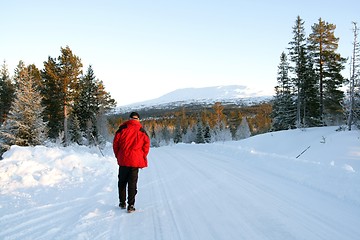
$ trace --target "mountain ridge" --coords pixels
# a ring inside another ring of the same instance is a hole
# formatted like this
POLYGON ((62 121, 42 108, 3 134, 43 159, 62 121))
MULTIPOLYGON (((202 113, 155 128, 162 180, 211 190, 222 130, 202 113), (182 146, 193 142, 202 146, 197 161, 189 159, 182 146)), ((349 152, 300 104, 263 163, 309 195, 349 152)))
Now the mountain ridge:
POLYGON ((251 105, 272 100, 272 96, 264 94, 263 92, 254 90, 242 85, 220 85, 218 86, 195 88, 184 88, 175 90, 154 99, 149 100, 117 107, 115 112, 121 113, 128 112, 132 110, 136 110, 152 108, 168 108, 177 107, 181 105, 188 105, 192 104, 207 105, 218 102, 241 105, 251 105))

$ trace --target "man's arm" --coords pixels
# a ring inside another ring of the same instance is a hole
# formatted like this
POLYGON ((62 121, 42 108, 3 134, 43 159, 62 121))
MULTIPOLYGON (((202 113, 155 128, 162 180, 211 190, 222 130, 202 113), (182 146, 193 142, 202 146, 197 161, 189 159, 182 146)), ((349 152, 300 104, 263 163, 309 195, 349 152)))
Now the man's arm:
POLYGON ((144 154, 145 159, 146 158, 148 154, 150 147, 150 139, 148 135, 144 129, 142 127, 140 130, 144 135, 143 137, 144 141, 142 149, 144 154))
POLYGON ((119 141, 121 133, 123 129, 127 128, 127 125, 121 125, 115 134, 113 142, 113 151, 116 157, 117 155, 117 154, 119 150, 119 141))

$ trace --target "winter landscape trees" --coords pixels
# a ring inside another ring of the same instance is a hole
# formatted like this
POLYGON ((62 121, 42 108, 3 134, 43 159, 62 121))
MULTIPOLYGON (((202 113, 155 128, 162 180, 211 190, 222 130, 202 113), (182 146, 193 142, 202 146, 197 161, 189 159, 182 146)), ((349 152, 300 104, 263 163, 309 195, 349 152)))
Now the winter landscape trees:
POLYGON ((26 67, 21 60, 16 70, 17 75, 16 78, 16 86, 15 97, 13 101, 7 117, 1 128, 0 134, 1 146, 4 150, 8 149, 11 145, 28 146, 42 145, 46 138, 46 131, 47 133, 46 125, 42 118, 44 107, 41 105, 42 97, 38 89, 36 89, 35 79, 31 71, 34 70, 32 66, 26 67))
MULTIPOLYGON (((341 73, 345 68, 346 59, 337 53, 339 38, 335 36, 336 25, 327 22, 320 18, 311 28, 311 33, 307 36, 305 32, 304 21, 298 16, 292 29, 293 36, 289 43, 288 52, 281 53, 273 101, 259 104, 255 106, 225 107, 219 102, 210 107, 199 108, 194 112, 186 109, 170 111, 161 117, 149 116, 142 120, 151 137, 153 146, 174 143, 206 143, 218 141, 237 140, 268 131, 329 125, 339 125, 346 123, 349 130, 355 125, 360 125, 360 53, 357 24, 353 23, 354 42, 352 55, 350 61, 350 76, 348 81, 341 73), (348 85, 348 91, 343 90, 348 85)), ((83 65, 80 58, 67 46, 60 49, 60 57, 48 57, 40 71, 34 64, 26 66, 21 60, 11 77, 5 61, 0 70, 0 102, 1 146, 5 151, 11 144, 28 145, 42 144, 47 139, 67 145, 74 142, 80 144, 96 144, 110 137, 122 120, 117 116, 106 115, 115 105, 115 101, 105 89, 103 82, 97 78, 91 65, 83 72, 83 65)))
POLYGON ((102 115, 108 110, 115 106, 115 101, 105 89, 103 82, 97 79, 91 65, 83 76, 81 59, 71 52, 68 46, 61 49, 61 55, 57 58, 48 57, 48 60, 44 62, 44 69, 38 70, 35 65, 25 66, 24 62, 20 61, 15 71, 13 79, 10 78, 5 61, 1 70, 1 107, 1 121, 0 142, 2 151, 7 150, 10 145, 30 146, 42 144, 47 139, 60 141, 63 145, 68 145, 71 141, 83 144, 90 144, 101 139, 97 126, 104 125, 99 121, 103 121, 102 115))
MULTIPOLYGON (((352 108, 348 112, 344 111, 344 103, 349 97, 354 100, 351 94, 346 96, 342 88, 346 85, 347 80, 342 76, 341 72, 345 67, 346 59, 337 53, 339 38, 335 37, 335 33, 336 25, 326 22, 320 18, 311 28, 313 32, 306 38, 304 25, 304 21, 298 15, 293 28, 293 39, 289 42, 288 55, 283 52, 281 55, 278 74, 278 84, 275 88, 276 92, 272 113, 273 121, 273 130, 280 130, 298 127, 308 127, 330 125, 342 125, 345 121, 344 112, 351 117, 357 110, 352 108)), ((352 66, 355 71, 350 78, 355 80, 350 83, 350 89, 354 89, 360 84, 356 79, 356 64, 352 66)), ((357 40, 355 36, 354 45, 355 50, 357 40)), ((354 53, 353 59, 356 59, 356 54, 354 53)), ((349 104, 354 108, 355 104, 349 104)))

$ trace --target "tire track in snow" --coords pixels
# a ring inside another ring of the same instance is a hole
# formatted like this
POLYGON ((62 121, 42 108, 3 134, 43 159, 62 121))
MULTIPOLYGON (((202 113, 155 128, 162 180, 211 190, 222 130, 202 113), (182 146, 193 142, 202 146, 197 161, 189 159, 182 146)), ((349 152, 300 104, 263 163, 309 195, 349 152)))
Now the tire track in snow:
MULTIPOLYGON (((218 222, 214 220, 221 214, 224 209, 224 202, 217 192, 221 191, 222 186, 216 184, 216 176, 212 173, 205 172, 203 166, 193 163, 199 155, 191 159, 187 160, 188 156, 186 150, 183 154, 177 150, 178 156, 171 153, 171 148, 161 149, 159 159, 167 159, 164 161, 153 163, 165 169, 161 172, 159 177, 164 179, 164 183, 162 187, 167 189, 167 194, 166 199, 171 203, 173 212, 176 212, 175 219, 179 226, 180 232, 190 233, 195 237, 209 239, 218 239, 224 236, 218 235, 218 222), (172 187, 172 182, 177 188, 172 187), (199 222, 201 227, 199 230, 199 222)), ((228 224, 232 225, 231 220, 228 224)), ((223 228, 228 226, 220 226, 223 228)))
MULTIPOLYGON (((256 238, 263 238, 264 236, 259 236, 258 232, 252 225, 247 223, 247 219, 239 218, 238 206, 243 199, 234 193, 238 193, 239 192, 233 189, 233 185, 229 179, 230 174, 227 178, 224 175, 224 170, 222 164, 223 159, 217 157, 213 155, 207 155, 202 152, 191 151, 191 158, 188 158, 186 149, 183 156, 177 155, 175 158, 182 163, 183 167, 187 169, 192 178, 196 184, 195 189, 196 193, 199 197, 199 201, 195 203, 195 210, 200 217, 194 222, 195 226, 199 221, 203 222, 201 236, 205 236, 209 239, 221 239, 225 237, 218 233, 223 231, 223 229, 229 229, 229 233, 227 237, 236 239, 241 237, 244 231, 256 238), (239 229, 239 231, 234 234, 233 235, 234 229, 239 229), (222 231, 218 230, 218 225, 221 225, 222 231)), ((188 217, 191 218, 195 217, 190 214, 188 217)), ((239 186, 243 186, 242 182, 239 186)), ((248 189, 254 190, 249 187, 248 189)))
POLYGON ((87 211, 87 207, 82 205, 77 198, 77 200, 67 202, 59 204, 52 204, 45 206, 37 207, 22 211, 12 216, 5 216, 0 220, 6 221, 5 226, 6 230, 1 231, 0 237, 5 237, 8 239, 27 239, 27 236, 32 236, 29 238, 47 239, 48 237, 52 237, 56 238, 56 234, 63 234, 63 231, 76 224, 78 218, 73 217, 83 214, 87 211), (55 226, 50 229, 48 234, 43 232, 44 226, 49 226, 55 226), (67 219, 65 223, 62 221, 64 220, 62 216, 74 216, 67 219), (74 213, 74 209, 78 210, 74 213))
POLYGON ((154 161, 153 165, 152 178, 157 179, 156 183, 151 185, 152 189, 152 199, 154 203, 156 202, 158 203, 153 211, 154 233, 154 239, 182 239, 181 231, 176 218, 176 211, 175 207, 173 203, 173 197, 169 195, 169 191, 168 187, 173 177, 177 173, 172 172, 173 165, 177 163, 172 160, 173 156, 165 152, 159 151, 157 155, 159 161, 165 159, 169 162, 164 163, 154 161), (170 236, 166 236, 169 232, 173 234, 170 236), (170 172, 170 176, 168 175, 170 172))

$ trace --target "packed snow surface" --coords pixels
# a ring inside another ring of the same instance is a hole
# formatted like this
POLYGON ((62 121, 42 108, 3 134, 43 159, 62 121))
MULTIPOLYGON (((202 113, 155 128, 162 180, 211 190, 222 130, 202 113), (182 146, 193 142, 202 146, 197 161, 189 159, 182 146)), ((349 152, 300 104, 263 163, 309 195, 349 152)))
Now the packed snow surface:
POLYGON ((193 144, 182 144, 150 149, 149 167, 140 171, 136 204, 137 211, 130 214, 118 207, 117 178, 118 169, 110 144, 101 153, 99 149, 76 146, 66 147, 12 147, 0 162, 0 239, 92 239, 166 239, 248 239, 252 240, 263 239, 285 240, 296 239, 352 240, 360 239, 360 135, 359 131, 338 131, 332 127, 291 130, 259 135, 240 141, 197 145, 193 144))

